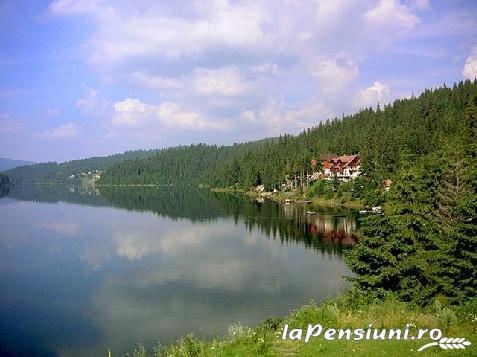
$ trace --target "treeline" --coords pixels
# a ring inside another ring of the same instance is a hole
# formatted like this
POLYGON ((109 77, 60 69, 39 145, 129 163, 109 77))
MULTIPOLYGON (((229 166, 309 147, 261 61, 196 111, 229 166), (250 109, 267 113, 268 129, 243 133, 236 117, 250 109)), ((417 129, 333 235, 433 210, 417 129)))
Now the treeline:
POLYGON ((445 86, 431 90, 426 90, 418 97, 397 100, 393 103, 376 109, 368 108, 352 115, 327 121, 296 136, 287 135, 271 140, 228 146, 212 146, 204 144, 173 148, 159 151, 155 155, 142 160, 129 160, 113 166, 101 177, 100 184, 154 184, 165 185, 177 183, 203 184, 215 187, 232 187, 248 189, 259 184, 264 184, 267 190, 279 189, 287 176, 291 178, 297 176, 304 177, 305 173, 311 171, 310 160, 318 157, 322 153, 360 153, 366 178, 377 185, 383 179, 391 177, 396 174, 404 157, 411 155, 421 157, 436 151, 452 139, 461 137, 464 129, 463 117, 471 98, 477 94, 477 82, 466 81, 456 84, 450 88, 445 86))
POLYGON ((223 165, 231 161, 244 156, 253 151, 260 151, 262 147, 272 145, 277 139, 264 139, 259 141, 244 143, 237 143, 231 146, 222 146, 201 144, 175 147, 161 150, 154 155, 142 160, 128 160, 113 166, 102 176, 98 183, 109 185, 120 185, 129 184, 142 185, 153 184, 162 185, 185 184, 205 184, 209 185, 216 181, 223 165))
POLYGON ((17 167, 3 172, 8 175, 12 183, 19 184, 38 184, 61 183, 71 183, 75 180, 69 179, 73 174, 77 179, 81 173, 98 170, 104 170, 114 165, 126 160, 139 159, 143 159, 155 154, 157 150, 138 150, 134 151, 127 151, 123 153, 102 157, 93 157, 85 159, 74 160, 62 163, 53 162, 41 163, 17 167))

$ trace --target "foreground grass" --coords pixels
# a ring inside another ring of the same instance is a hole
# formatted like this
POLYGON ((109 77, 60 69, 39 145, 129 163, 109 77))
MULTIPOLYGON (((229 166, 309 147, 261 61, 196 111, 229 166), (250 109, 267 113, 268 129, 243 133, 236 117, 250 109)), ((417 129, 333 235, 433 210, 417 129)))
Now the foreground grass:
POLYGON ((364 297, 348 292, 332 300, 328 300, 318 306, 312 302, 292 311, 284 318, 269 319, 253 329, 238 324, 230 327, 227 336, 220 337, 207 341, 196 338, 192 335, 182 338, 174 343, 166 346, 157 345, 149 352, 140 344, 131 355, 136 357, 153 356, 312 356, 320 355, 327 356, 351 355, 356 356, 408 356, 414 354, 422 346, 431 341, 428 336, 419 341, 415 340, 400 341, 396 340, 389 341, 363 340, 359 341, 347 340, 324 341, 323 335, 313 338, 307 343, 281 338, 284 325, 288 324, 290 329, 304 328, 304 335, 308 324, 321 324, 324 329, 331 328, 367 328, 370 323, 376 328, 404 328, 406 324, 411 324, 410 335, 417 334, 418 328, 441 329, 444 337, 464 337, 473 344, 462 350, 444 350, 438 347, 431 347, 417 355, 422 356, 446 355, 461 356, 477 356, 477 299, 459 307, 450 307, 436 301, 427 308, 420 308, 388 298, 384 301, 367 301, 364 297))

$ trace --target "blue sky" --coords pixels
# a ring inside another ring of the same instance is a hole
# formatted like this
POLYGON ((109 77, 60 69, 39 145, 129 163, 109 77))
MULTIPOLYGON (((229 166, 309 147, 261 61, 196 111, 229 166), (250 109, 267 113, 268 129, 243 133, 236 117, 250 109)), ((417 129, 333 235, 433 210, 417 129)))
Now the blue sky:
POLYGON ((473 1, 392 0, 214 1, 94 0, 0 1, 0 156, 35 161, 61 161, 140 148, 155 148, 200 142, 228 144, 287 133, 297 133, 324 120, 370 106, 419 93, 425 89, 477 76, 477 3, 473 1))

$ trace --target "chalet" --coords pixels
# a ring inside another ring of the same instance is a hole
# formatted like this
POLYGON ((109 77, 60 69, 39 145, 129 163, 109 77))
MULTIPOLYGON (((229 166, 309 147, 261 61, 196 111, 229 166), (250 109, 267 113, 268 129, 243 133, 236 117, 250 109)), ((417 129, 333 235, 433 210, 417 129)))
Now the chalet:
POLYGON ((354 179, 360 175, 360 158, 358 154, 350 155, 344 155, 340 156, 333 154, 324 154, 320 156, 321 163, 322 161, 323 174, 326 179, 332 179, 335 177, 340 180, 345 181, 352 179, 354 179))
POLYGON ((389 191, 393 182, 392 180, 388 179, 387 179, 382 182, 382 185, 385 190, 385 191, 389 191))

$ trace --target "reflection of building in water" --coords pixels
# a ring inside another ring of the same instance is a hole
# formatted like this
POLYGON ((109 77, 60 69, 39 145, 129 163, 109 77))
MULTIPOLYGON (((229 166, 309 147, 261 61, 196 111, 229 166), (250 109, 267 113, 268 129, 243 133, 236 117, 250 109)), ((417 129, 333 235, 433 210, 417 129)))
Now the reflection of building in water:
POLYGON ((340 217, 329 215, 319 215, 309 218, 309 232, 313 235, 318 235, 322 236, 323 240, 343 245, 355 245, 358 241, 356 233, 357 228, 356 225, 356 220, 352 218, 344 216, 340 217))

